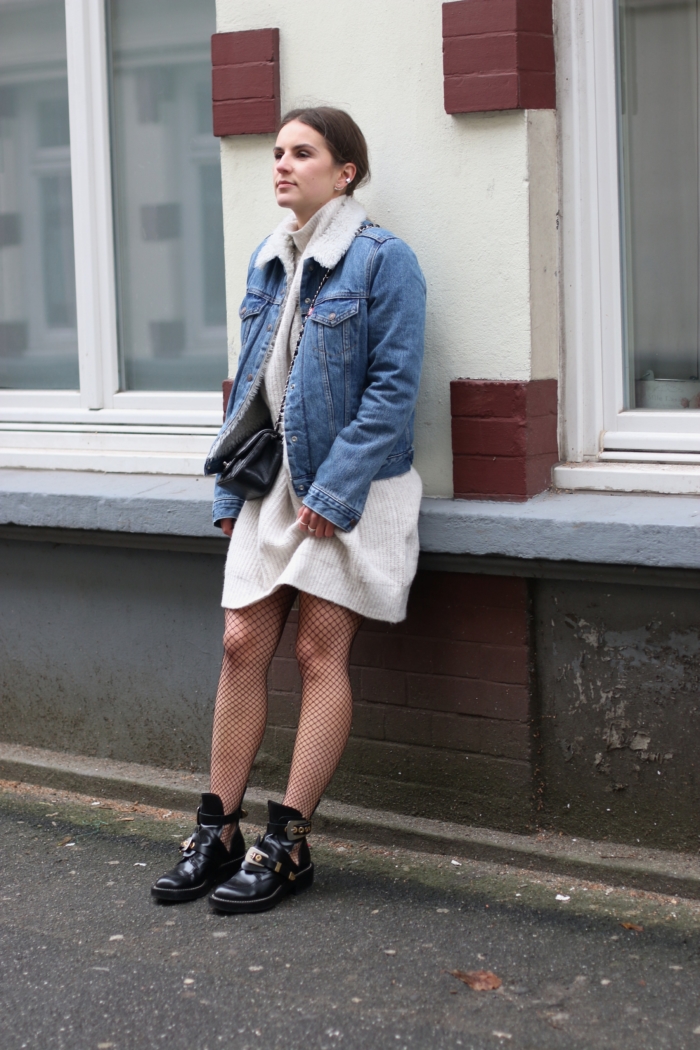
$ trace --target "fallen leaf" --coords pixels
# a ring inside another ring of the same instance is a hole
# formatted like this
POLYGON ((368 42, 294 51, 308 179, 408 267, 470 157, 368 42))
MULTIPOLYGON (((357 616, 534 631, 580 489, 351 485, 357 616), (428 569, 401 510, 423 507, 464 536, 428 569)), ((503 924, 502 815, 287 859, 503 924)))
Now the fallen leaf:
POLYGON ((60 841, 56 845, 57 847, 61 847, 66 845, 73 840, 71 835, 67 835, 60 841))
POLYGON ((563 902, 567 902, 571 899, 569 895, 557 894, 555 898, 558 901, 563 902))
POLYGON ((504 1039, 508 1040, 512 1039, 512 1035, 503 1031, 493 1030, 492 1035, 500 1039, 504 1039))
POLYGON ((386 949, 385 951, 384 949, 384 954, 391 956, 397 955, 396 954, 396 950, 390 949, 386 949))
POLYGON ((115 941, 122 940, 124 939, 124 935, 120 935, 118 934, 116 935, 111 935, 109 938, 110 941, 115 941))
POLYGON ((117 818, 117 822, 126 822, 133 821, 136 819, 133 817, 123 817, 121 818, 117 818))
POLYGON ((495 990, 501 987, 503 981, 491 971, 484 970, 468 971, 453 970, 446 972, 466 984, 475 991, 482 991, 495 990))
POLYGON ((632 931, 640 933, 644 931, 644 927, 630 922, 621 922, 620 924, 622 928, 632 931))

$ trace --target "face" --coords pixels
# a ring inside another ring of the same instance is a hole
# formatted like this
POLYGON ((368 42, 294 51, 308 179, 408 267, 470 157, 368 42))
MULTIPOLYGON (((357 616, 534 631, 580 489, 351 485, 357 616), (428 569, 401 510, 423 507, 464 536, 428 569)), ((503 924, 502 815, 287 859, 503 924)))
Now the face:
POLYGON ((288 207, 295 213, 299 227, 303 226, 313 214, 331 200, 342 195, 356 174, 355 164, 337 165, 322 135, 309 126, 298 121, 292 121, 280 130, 274 149, 273 179, 277 202, 282 207, 288 207))

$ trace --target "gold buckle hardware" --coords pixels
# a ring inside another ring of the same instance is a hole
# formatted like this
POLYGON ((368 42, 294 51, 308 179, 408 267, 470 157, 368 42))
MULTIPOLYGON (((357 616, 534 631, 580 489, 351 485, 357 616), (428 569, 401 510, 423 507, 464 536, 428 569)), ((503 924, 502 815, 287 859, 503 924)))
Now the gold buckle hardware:
POLYGON ((290 820, 286 826, 286 836, 289 841, 297 841, 306 837, 311 831, 311 821, 290 820))

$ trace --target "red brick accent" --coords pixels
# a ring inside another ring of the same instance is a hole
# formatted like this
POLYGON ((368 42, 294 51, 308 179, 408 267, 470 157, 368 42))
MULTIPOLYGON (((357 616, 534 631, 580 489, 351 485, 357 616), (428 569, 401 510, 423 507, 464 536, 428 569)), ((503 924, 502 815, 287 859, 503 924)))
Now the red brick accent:
POLYGON ((225 418, 229 400, 234 381, 231 379, 227 379, 222 382, 223 400, 223 417, 225 418))
MULTIPOLYGON (((369 740, 474 753, 527 761, 530 751, 529 635, 527 582, 523 579, 420 571, 412 588, 407 619, 397 626, 367 620, 358 635, 351 654, 351 679, 355 699, 352 735, 369 740)), ((301 685, 293 655, 298 615, 292 611, 270 671, 270 724, 286 727, 297 724, 301 685)))
POLYGON ((452 433, 454 488, 456 498, 523 501, 551 486, 551 469, 558 459, 557 430, 557 380, 535 380, 528 383, 467 380, 460 379, 451 383, 452 433))
POLYGON ((443 48, 445 109, 450 114, 500 110, 550 108, 556 107, 555 70, 552 12, 552 0, 458 0, 443 4, 443 48))
POLYGON ((220 136, 275 133, 280 119, 279 30, 275 28, 238 32, 214 34, 211 41, 213 118, 214 134, 220 136))

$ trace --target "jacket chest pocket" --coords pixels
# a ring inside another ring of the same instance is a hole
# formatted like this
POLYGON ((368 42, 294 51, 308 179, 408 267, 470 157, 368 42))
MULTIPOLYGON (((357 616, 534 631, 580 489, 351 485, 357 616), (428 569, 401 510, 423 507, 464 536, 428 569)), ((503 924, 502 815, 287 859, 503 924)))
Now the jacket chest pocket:
POLYGON ((239 309, 239 314, 241 321, 241 349, 245 350, 251 339, 256 337, 265 321, 270 303, 265 299, 253 293, 247 293, 243 300, 239 309))
POLYGON ((359 330, 359 299, 350 300, 328 300, 317 305, 311 315, 314 344, 320 353, 330 356, 342 355, 350 352, 356 347, 359 330))

